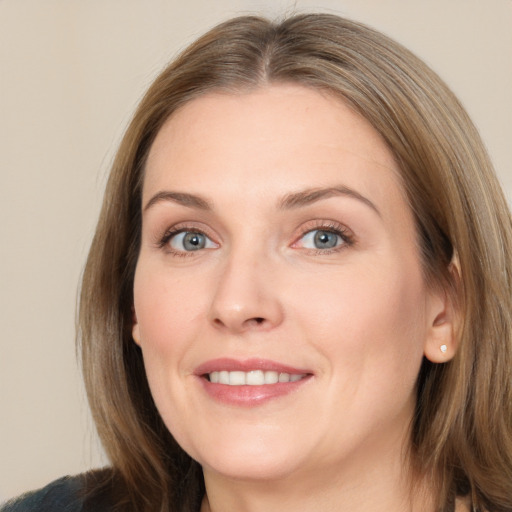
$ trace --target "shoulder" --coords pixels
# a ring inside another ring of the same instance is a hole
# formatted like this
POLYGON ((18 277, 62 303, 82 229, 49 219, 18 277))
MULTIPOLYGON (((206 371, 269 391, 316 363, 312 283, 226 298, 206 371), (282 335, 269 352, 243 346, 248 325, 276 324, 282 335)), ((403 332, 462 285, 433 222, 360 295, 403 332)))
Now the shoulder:
POLYGON ((102 470, 97 470, 71 477, 69 476, 61 478, 38 490, 29 492, 4 504, 0 504, 0 512, 108 512, 112 510, 113 501, 119 490, 119 483, 113 478, 111 469, 106 468, 102 470))
POLYGON ((15 499, 8 502, 0 507, 0 512, 81 512, 83 501, 81 497, 82 481, 80 477, 67 477, 61 478, 53 482, 41 489, 29 492, 15 499))

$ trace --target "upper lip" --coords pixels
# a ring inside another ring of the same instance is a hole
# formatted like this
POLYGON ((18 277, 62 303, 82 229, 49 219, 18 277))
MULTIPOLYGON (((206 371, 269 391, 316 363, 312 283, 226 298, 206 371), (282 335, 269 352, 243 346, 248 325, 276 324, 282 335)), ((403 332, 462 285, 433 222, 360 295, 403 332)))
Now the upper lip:
POLYGON ((312 373, 311 371, 294 367, 274 361, 260 358, 254 358, 242 360, 227 358, 219 358, 207 361, 196 368, 194 373, 199 376, 211 373, 215 371, 239 371, 248 372, 253 370, 274 371, 281 373, 296 374, 308 374, 312 373))

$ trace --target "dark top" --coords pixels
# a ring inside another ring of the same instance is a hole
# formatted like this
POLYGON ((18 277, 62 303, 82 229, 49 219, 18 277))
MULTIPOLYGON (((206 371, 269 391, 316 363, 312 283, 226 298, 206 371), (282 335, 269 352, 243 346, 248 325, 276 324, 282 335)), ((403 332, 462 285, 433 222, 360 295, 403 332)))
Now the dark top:
MULTIPOLYGON (((114 508, 111 501, 112 493, 108 492, 100 493, 93 497, 86 497, 84 490, 85 486, 84 474, 73 477, 63 477, 38 490, 29 492, 6 503, 0 505, 0 512, 112 512, 114 508)), ((455 504, 453 503, 445 509, 446 512, 455 510, 455 504)))
MULTIPOLYGON (((41 489, 29 492, 0 505, 0 512, 136 512, 147 509, 146 500, 137 501, 137 496, 132 494, 120 474, 112 468, 108 468, 96 469, 76 476, 60 478, 41 489)), ((173 509, 192 511, 199 511, 204 493, 202 486, 196 493, 191 493, 184 498, 177 493, 175 498, 182 499, 173 509)))
POLYGON ((115 485, 115 481, 111 476, 111 470, 97 470, 71 477, 63 477, 51 483, 44 488, 26 493, 21 496, 0 505, 0 512, 112 512, 115 508, 112 503, 117 502, 119 497, 115 489, 119 487, 115 485))
MULTIPOLYGON (((83 505, 84 501, 81 495, 82 482, 80 477, 64 477, 54 482, 39 490, 29 492, 0 506, 0 512, 84 512, 83 505)), ((102 508, 97 511, 102 512, 102 508)))

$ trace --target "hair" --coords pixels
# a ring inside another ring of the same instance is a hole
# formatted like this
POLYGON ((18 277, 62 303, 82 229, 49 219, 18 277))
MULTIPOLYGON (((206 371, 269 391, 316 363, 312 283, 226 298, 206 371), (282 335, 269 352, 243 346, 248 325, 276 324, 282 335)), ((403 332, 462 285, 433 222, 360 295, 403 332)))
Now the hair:
POLYGON ((122 490, 118 505, 125 510, 150 511, 198 511, 204 488, 201 469, 175 442, 156 410, 145 375, 141 351, 132 339, 133 307, 133 283, 141 236, 141 196, 145 164, 151 146, 162 125, 183 105, 208 92, 243 93, 273 84, 293 83, 334 95, 369 121, 385 141, 399 164, 405 191, 415 218, 425 278, 432 286, 440 286, 455 299, 462 323, 457 333, 459 348, 455 357, 446 364, 433 364, 425 359, 418 378, 416 412, 411 429, 413 463, 435 489, 437 510, 450 510, 456 495, 469 495, 473 510, 512 511, 512 329, 511 278, 512 226, 509 211, 480 136, 458 100, 436 74, 405 48, 378 32, 359 23, 326 14, 300 14, 276 23, 257 17, 239 17, 216 26, 189 47, 157 77, 142 100, 121 143, 110 174, 101 213, 84 272, 79 307, 78 334, 86 389, 97 429, 112 466, 102 483, 122 490))

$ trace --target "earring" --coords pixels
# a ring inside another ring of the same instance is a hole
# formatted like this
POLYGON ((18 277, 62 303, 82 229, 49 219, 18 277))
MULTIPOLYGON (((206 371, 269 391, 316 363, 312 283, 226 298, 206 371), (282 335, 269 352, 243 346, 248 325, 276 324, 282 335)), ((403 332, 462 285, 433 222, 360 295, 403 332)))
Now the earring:
POLYGON ((443 354, 447 352, 447 346, 448 345, 444 344, 440 346, 440 349, 443 354))

